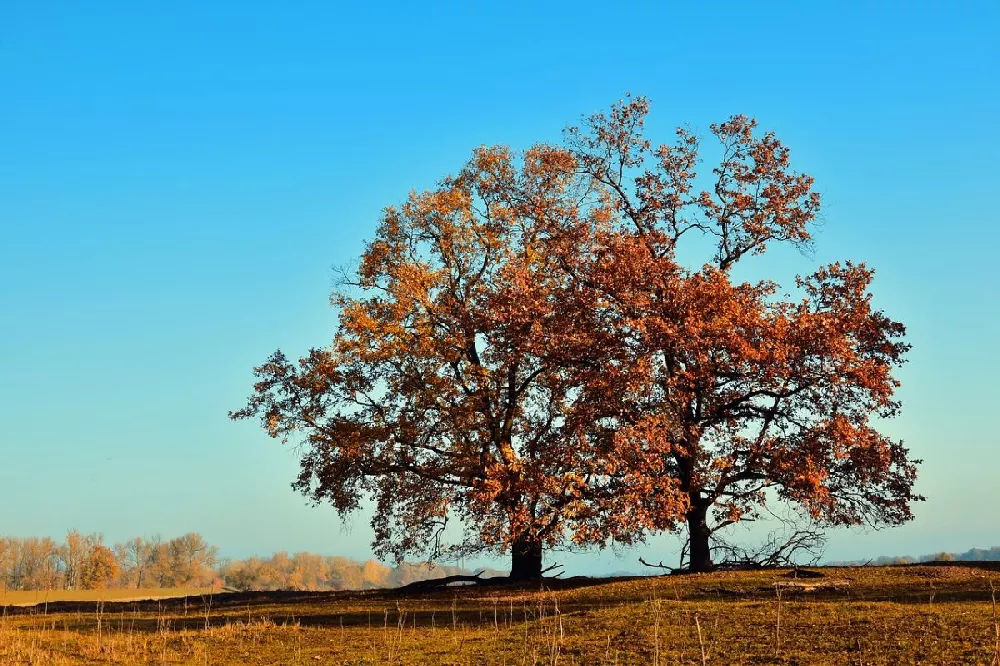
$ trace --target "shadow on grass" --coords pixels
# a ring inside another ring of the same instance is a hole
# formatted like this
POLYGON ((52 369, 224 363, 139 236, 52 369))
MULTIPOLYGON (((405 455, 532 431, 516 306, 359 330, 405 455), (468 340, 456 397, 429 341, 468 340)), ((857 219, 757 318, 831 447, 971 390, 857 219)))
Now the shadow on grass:
MULTIPOLYGON (((291 624, 303 627, 386 628, 487 628, 531 622, 554 614, 556 598, 560 615, 569 615, 639 603, 651 598, 648 590, 624 593, 619 589, 597 596, 551 598, 537 593, 577 590, 631 581, 670 578, 633 576, 613 578, 571 577, 520 583, 493 581, 488 585, 463 585, 416 592, 387 589, 356 591, 280 591, 234 592, 154 600, 92 602, 66 601, 30 606, 4 607, 0 612, 7 616, 58 616, 58 627, 82 631, 94 630, 99 616, 107 628, 123 627, 129 631, 153 633, 162 630, 195 630, 237 623, 252 623, 265 619, 278 625, 291 624)), ((895 588, 866 585, 808 589, 782 588, 781 599, 794 602, 935 604, 965 602, 991 602, 992 593, 985 579, 949 580, 944 577, 936 587, 932 578, 925 586, 914 580, 895 588)), ((777 593, 774 585, 747 584, 738 580, 685 590, 677 603, 746 602, 773 601, 777 593)), ((913 567, 946 566, 1000 572, 1000 562, 936 562, 890 567, 856 567, 857 571, 889 570, 904 571, 913 567)), ((837 568, 849 580, 851 569, 837 568)), ((675 600, 663 595, 665 602, 675 600)))
POLYGON ((0 606, 6 615, 25 615, 79 613, 95 613, 100 609, 105 614, 119 614, 123 611, 143 613, 170 613, 182 609, 188 612, 204 612, 205 605, 210 605, 212 611, 221 611, 248 607, 358 603, 398 602, 404 600, 425 601, 461 599, 468 596, 470 601, 481 601, 478 595, 486 593, 529 594, 548 591, 552 592, 583 588, 639 579, 644 577, 597 578, 578 576, 566 579, 548 578, 539 581, 513 582, 493 580, 487 585, 458 585, 416 592, 396 589, 378 589, 354 591, 269 591, 229 592, 181 597, 126 601, 54 601, 32 605, 0 606))

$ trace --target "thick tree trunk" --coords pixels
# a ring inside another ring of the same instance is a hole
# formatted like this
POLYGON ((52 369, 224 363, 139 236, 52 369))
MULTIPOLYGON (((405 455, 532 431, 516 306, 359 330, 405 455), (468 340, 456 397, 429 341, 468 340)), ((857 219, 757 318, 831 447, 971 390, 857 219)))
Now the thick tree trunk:
POLYGON ((529 536, 521 536, 514 540, 511 550, 512 562, 510 578, 518 581, 539 579, 542 575, 542 543, 529 536))
POLYGON ((707 572, 713 569, 710 546, 710 540, 711 532, 707 524, 707 516, 708 506, 700 502, 692 505, 687 514, 687 519, 689 535, 689 549, 690 571, 695 572, 707 572))

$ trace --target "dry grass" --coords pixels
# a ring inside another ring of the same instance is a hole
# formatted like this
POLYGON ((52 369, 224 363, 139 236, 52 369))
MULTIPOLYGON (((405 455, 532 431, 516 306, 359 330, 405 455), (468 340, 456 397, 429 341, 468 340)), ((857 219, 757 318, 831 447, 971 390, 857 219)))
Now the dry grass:
POLYGON ((158 588, 136 589, 70 590, 48 590, 26 591, 0 590, 0 606, 8 605, 13 606, 34 605, 64 601, 84 602, 89 601, 134 601, 152 599, 163 599, 208 594, 212 593, 212 588, 158 588))
POLYGON ((0 664, 395 664, 399 665, 638 664, 990 664, 998 657, 998 629, 990 586, 994 572, 979 568, 926 566, 825 570, 826 579, 808 580, 810 587, 789 586, 782 572, 751 572, 611 581, 599 584, 582 581, 553 582, 549 589, 501 588, 456 588, 419 596, 402 596, 391 592, 219 595, 158 602, 50 604, 47 615, 43 608, 11 608, 0 619, 0 664), (837 580, 837 585, 813 585, 827 579, 837 580))

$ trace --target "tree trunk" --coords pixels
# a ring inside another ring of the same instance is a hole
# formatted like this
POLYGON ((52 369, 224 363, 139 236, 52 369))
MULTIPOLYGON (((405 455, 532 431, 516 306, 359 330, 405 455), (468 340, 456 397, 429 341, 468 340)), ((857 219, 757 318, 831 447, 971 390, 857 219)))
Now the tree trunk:
POLYGON ((708 506, 702 503, 703 502, 693 503, 687 514, 690 548, 689 552, 690 572, 706 572, 714 570, 711 557, 710 542, 711 533, 707 524, 707 516, 708 506))
POLYGON ((542 574, 542 543, 530 536, 522 535, 515 539, 511 547, 512 561, 510 579, 519 581, 540 579, 542 574))

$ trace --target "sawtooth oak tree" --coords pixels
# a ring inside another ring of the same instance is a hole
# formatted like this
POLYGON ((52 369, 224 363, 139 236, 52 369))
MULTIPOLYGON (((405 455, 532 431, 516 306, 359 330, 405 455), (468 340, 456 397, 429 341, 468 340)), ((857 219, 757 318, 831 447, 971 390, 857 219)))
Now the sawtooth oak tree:
POLYGON ((575 203, 587 194, 576 189, 586 183, 570 150, 540 145, 516 156, 503 148, 480 148, 457 176, 445 178, 438 187, 385 210, 374 240, 367 245, 356 271, 346 275, 332 299, 340 320, 331 346, 313 349, 295 363, 279 351, 255 370, 258 381, 246 407, 230 415, 236 419, 258 417, 271 436, 302 444, 301 471, 293 486, 317 503, 330 502, 341 516, 358 509, 365 497, 375 501, 373 547, 378 557, 452 557, 479 552, 510 553, 512 579, 541 577, 543 549, 560 545, 629 543, 641 535, 641 522, 629 519, 633 498, 622 489, 624 477, 601 448, 609 439, 580 434, 579 385, 562 352, 571 338, 590 339, 563 305, 579 287, 573 275, 559 266, 560 253, 550 251, 553 229, 588 229, 595 223, 579 218, 590 210, 575 203))
POLYGON ((783 293, 776 281, 739 281, 733 271, 776 243, 808 245, 820 202, 811 178, 791 171, 788 150, 772 133, 758 134, 755 121, 740 115, 711 128, 721 155, 708 178, 698 179, 699 141, 689 130, 679 129, 674 143, 654 148, 643 132, 648 105, 644 98, 625 98, 607 114, 592 115, 582 127, 568 129, 566 138, 582 176, 600 196, 603 224, 589 229, 595 245, 584 255, 563 244, 563 265, 581 285, 565 304, 593 339, 591 366, 573 376, 582 388, 578 398, 615 437, 614 457, 637 478, 657 479, 657 497, 638 512, 645 528, 687 528, 690 570, 712 570, 712 536, 718 529, 762 516, 769 498, 790 501, 821 525, 896 525, 912 519, 910 504, 923 498, 913 493, 917 463, 902 444, 878 432, 872 419, 889 419, 899 412, 894 374, 909 347, 903 340, 905 328, 871 305, 872 270, 861 263, 834 263, 796 280, 795 296, 783 293))

